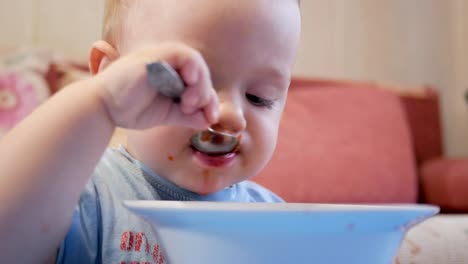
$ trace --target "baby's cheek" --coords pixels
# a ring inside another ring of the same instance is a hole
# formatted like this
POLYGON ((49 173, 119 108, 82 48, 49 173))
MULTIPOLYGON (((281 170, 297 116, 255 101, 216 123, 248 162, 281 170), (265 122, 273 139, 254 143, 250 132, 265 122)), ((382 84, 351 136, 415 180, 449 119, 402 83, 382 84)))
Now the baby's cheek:
POLYGON ((257 152, 259 162, 261 162, 264 166, 271 158, 274 152, 276 146, 278 131, 277 132, 277 127, 272 125, 265 125, 262 130, 262 134, 258 136, 257 143, 255 147, 257 149, 258 153, 257 152))

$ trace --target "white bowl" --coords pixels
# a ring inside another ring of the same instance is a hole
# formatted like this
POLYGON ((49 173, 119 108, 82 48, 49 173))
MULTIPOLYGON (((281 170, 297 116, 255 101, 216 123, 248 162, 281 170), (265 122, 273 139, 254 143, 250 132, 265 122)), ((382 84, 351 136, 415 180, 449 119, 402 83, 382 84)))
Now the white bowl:
POLYGON ((191 202, 167 201, 125 201, 124 203, 129 210, 146 219, 151 223, 166 254, 166 258, 170 264, 202 263, 207 264, 224 264, 253 263, 257 264, 286 263, 298 264, 303 263, 391 264, 408 229, 440 211, 437 207, 424 205, 349 205, 249 203, 191 202))

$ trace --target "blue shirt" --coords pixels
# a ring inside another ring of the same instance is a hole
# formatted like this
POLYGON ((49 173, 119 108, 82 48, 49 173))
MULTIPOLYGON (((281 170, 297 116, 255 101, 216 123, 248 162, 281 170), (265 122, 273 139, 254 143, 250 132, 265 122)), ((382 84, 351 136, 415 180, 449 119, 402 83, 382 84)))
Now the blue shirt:
POLYGON ((123 206, 122 201, 127 200, 161 200, 239 202, 284 202, 281 198, 257 184, 249 181, 239 183, 212 194, 206 195, 200 195, 181 188, 161 177, 154 172, 141 162, 133 158, 121 145, 119 148, 106 150, 94 173, 80 197, 70 228, 59 250, 56 263, 114 263, 124 264, 137 263, 144 264, 155 263, 160 264, 168 262, 150 225, 140 218, 132 214, 123 206))

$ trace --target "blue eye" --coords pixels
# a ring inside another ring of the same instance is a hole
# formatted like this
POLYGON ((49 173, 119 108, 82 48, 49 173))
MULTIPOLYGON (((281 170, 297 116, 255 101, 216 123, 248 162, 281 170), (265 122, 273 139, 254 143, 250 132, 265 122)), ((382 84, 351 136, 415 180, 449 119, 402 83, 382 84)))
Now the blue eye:
POLYGON ((265 99, 252 94, 247 93, 246 96, 247 99, 252 105, 260 107, 264 107, 271 108, 274 103, 274 101, 272 100, 265 99))

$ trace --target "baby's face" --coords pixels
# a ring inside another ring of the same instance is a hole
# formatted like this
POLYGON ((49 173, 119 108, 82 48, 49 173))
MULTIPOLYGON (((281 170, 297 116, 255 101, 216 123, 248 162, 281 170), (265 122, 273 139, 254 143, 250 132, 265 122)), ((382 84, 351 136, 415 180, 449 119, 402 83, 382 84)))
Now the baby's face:
POLYGON ((144 131, 129 131, 128 146, 130 152, 160 175, 186 189, 202 194, 215 192, 255 175, 267 164, 275 149, 279 124, 286 98, 300 33, 300 16, 297 0, 199 0, 195 1, 189 0, 138 0, 132 5, 120 41, 117 45, 119 52, 123 55, 146 46, 155 45, 164 41, 180 41, 200 51, 206 61, 211 72, 212 81, 220 100, 219 121, 214 127, 241 134, 240 146, 235 153, 213 158, 193 150, 189 139, 197 130, 180 127, 159 127, 144 131))

